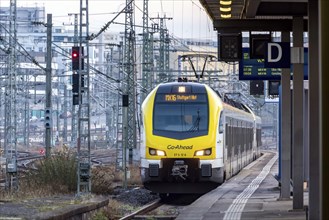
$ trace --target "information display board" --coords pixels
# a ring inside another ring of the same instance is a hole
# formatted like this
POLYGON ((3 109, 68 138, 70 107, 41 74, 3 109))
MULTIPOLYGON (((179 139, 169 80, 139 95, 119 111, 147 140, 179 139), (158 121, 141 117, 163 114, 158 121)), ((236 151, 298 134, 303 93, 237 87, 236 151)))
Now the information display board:
MULTIPOLYGON (((263 59, 250 59, 249 52, 249 48, 243 48, 242 53, 242 58, 240 62, 239 63, 239 80, 281 80, 281 75, 282 69, 280 68, 265 68, 264 66, 265 60, 263 59)), ((308 50, 306 47, 304 50, 304 80, 308 80, 308 50)), ((291 66, 291 74, 292 72, 292 64, 291 66)))

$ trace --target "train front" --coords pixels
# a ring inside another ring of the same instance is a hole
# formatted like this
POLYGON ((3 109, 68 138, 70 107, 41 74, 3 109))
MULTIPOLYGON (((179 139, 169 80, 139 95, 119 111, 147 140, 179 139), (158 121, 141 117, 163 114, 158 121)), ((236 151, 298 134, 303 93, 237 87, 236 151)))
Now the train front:
POLYGON ((142 125, 141 164, 141 174, 143 183, 146 188, 154 192, 162 194, 189 193, 203 193, 215 188, 222 179, 222 165, 220 161, 216 159, 219 153, 216 147, 216 129, 218 126, 218 117, 220 113, 215 101, 208 94, 210 89, 204 85, 195 83, 169 83, 162 84, 153 90, 145 100, 142 106, 142 114, 143 121, 142 125))

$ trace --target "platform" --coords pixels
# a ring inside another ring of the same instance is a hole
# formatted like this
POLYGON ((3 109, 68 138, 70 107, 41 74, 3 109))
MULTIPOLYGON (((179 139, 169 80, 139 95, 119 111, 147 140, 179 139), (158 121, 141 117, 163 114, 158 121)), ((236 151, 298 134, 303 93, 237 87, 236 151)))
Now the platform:
MULTIPOLYGON (((307 210, 293 210, 293 203, 292 199, 288 200, 280 200, 280 189, 277 180, 273 177, 278 171, 278 162, 276 153, 272 151, 266 151, 263 155, 251 164, 243 169, 238 175, 234 176, 216 189, 204 195, 190 205, 181 210, 179 215, 176 219, 202 220, 221 219, 229 220, 246 219, 287 219, 291 220, 295 219, 302 220, 307 219, 307 210)), ((308 192, 304 192, 304 202, 306 208, 308 204, 308 192)))

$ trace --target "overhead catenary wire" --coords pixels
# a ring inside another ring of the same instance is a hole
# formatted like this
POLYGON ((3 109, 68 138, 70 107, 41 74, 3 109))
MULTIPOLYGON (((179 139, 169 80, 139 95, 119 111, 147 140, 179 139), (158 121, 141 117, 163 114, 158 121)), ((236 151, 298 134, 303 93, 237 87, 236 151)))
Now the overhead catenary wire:
MULTIPOLYGON (((101 71, 90 65, 89 66, 90 70, 94 71, 94 72, 103 76, 110 80, 111 80, 118 83, 124 83, 125 85, 125 82, 121 81, 118 79, 112 78, 114 77, 109 76, 101 71)), ((51 43, 62 50, 63 52, 59 53, 63 56, 69 58, 71 58, 68 51, 67 51, 56 44, 57 43, 51 43)), ((148 91, 139 83, 137 82, 136 81, 135 85, 142 89, 141 91, 144 92, 148 91)), ((121 72, 126 75, 128 74, 124 71, 121 72)), ((85 64, 86 66, 86 63, 85 64)))
MULTIPOLYGON (((40 65, 38 61, 36 61, 34 57, 32 57, 24 47, 15 39, 12 40, 16 40, 16 44, 24 51, 17 50, 17 48, 15 48, 15 50, 23 55, 27 58, 34 64, 40 68, 45 71, 46 69, 46 68, 40 65)), ((10 34, 8 30, 0 23, 0 26, 8 33, 10 38, 13 38, 10 34)), ((4 38, 3 41, 5 41, 4 38)))
POLYGON ((107 30, 107 29, 112 22, 122 13, 126 10, 129 5, 133 3, 132 2, 135 0, 131 0, 130 3, 125 6, 116 16, 103 27, 101 29, 97 34, 92 34, 90 35, 88 40, 92 40, 96 38, 102 33, 107 30))
MULTIPOLYGON (((187 48, 189 47, 186 45, 185 46, 183 42, 179 42, 187 48)), ((115 19, 113 19, 109 22, 107 23, 110 24, 111 22, 114 23, 113 20, 115 19)), ((198 5, 196 4, 192 1, 191 1, 193 5, 197 5, 196 6, 198 5)), ((104 27, 103 29, 102 27, 101 31, 105 31, 104 27)), ((189 51, 194 52, 193 50, 189 49, 189 51)), ((108 78, 110 77, 106 76, 106 74, 104 74, 104 75, 108 78)), ((124 9, 120 11, 120 12, 124 11, 124 9)), ((114 80, 116 79, 111 79, 111 78, 109 79, 114 80)), ((96 35, 94 36, 99 36, 97 35, 96 35)), ((173 44, 172 47, 174 47, 173 44)))
MULTIPOLYGON (((189 46, 183 43, 181 39, 182 39, 184 38, 175 37, 172 33, 171 38, 171 39, 177 42, 186 48, 189 52, 193 52, 197 53, 197 51, 192 50, 194 49, 189 48, 189 46)), ((213 51, 207 51, 207 49, 202 47, 199 47, 205 49, 202 51, 206 52, 210 52, 213 53, 213 51)), ((148 15, 146 15, 151 22, 154 23, 155 23, 155 21, 151 19, 150 18, 148 15)), ((124 25, 124 23, 114 22, 112 23, 114 23, 122 25, 124 25)), ((136 7, 137 9, 142 12, 142 11, 137 5, 136 7)), ((197 5, 191 0, 193 4, 199 7, 199 8, 201 7, 197 5)), ((134 25, 137 27, 141 27, 143 26, 134 25)), ((174 47, 175 49, 174 45, 171 45, 173 49, 174 47)), ((150 29, 152 28, 150 27, 149 27, 150 29)), ((184 8, 183 6, 182 8, 184 8)))
MULTIPOLYGON (((24 51, 26 54, 19 50, 16 51, 20 53, 31 61, 32 61, 33 64, 35 64, 43 70, 45 70, 45 68, 40 65, 25 49, 22 45, 18 43, 24 51)), ((120 81, 107 75, 102 72, 91 66, 90 65, 91 70, 95 71, 94 72, 99 74, 117 83, 121 82, 120 81)), ((65 57, 70 58, 69 56, 62 52, 54 50, 56 53, 60 54, 65 57)), ((67 51, 57 45, 58 44, 53 43, 54 46, 59 48, 63 51, 67 52, 67 51)), ((2 50, 6 53, 8 53, 8 51, 4 48, 0 48, 2 50)), ((121 90, 116 87, 112 87, 115 89, 119 91, 121 90)))

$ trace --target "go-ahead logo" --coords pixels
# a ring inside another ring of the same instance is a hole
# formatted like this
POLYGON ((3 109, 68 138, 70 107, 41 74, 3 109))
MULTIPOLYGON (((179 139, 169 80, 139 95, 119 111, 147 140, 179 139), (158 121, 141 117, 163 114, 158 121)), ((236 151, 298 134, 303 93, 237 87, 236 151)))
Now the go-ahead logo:
POLYGON ((184 150, 189 150, 193 149, 193 145, 188 146, 180 145, 168 145, 167 148, 169 150, 177 149, 184 150))

